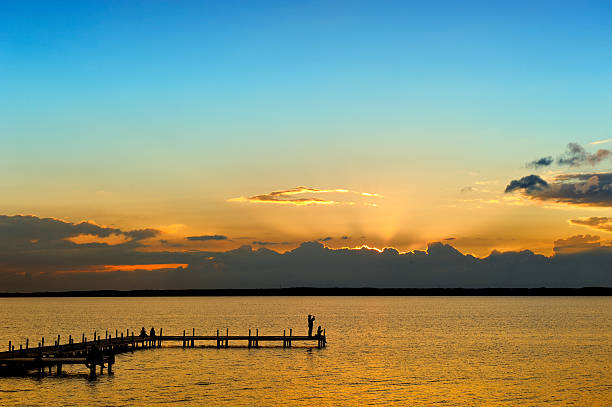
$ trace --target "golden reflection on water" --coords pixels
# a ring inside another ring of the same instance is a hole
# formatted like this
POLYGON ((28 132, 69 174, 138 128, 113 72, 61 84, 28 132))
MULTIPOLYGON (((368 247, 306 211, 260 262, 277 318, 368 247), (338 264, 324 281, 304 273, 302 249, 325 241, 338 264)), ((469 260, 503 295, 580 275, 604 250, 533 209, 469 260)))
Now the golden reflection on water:
POLYGON ((324 349, 301 347, 290 348, 230 349, 169 347, 118 355, 114 376, 103 375, 93 382, 87 381, 85 367, 69 367, 64 376, 39 379, 28 377, 0 378, 0 405, 138 405, 177 402, 181 405, 390 405, 497 405, 512 406, 555 405, 612 406, 612 298, 550 297, 257 297, 173 298, 94 298, 0 299, 0 344, 38 342, 43 334, 48 344, 61 333, 63 342, 69 334, 78 339, 84 331, 91 338, 93 331, 138 330, 141 326, 163 328, 165 334, 181 334, 195 327, 197 334, 212 334, 228 327, 231 334, 246 334, 249 328, 259 328, 260 334, 282 334, 283 329, 293 328, 295 334, 306 334, 306 314, 316 314, 315 328, 319 323, 327 329, 328 347, 324 349))

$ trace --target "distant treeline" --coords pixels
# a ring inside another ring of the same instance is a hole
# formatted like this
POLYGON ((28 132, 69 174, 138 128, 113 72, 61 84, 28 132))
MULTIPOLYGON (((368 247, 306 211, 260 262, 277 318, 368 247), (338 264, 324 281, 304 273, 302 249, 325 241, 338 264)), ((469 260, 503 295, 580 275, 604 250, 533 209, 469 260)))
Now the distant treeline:
POLYGON ((0 293, 0 297, 145 297, 178 296, 608 296, 612 295, 612 287, 555 288, 408 288, 331 288, 295 287, 293 288, 265 289, 200 289, 178 290, 101 290, 49 292, 15 293, 0 293))

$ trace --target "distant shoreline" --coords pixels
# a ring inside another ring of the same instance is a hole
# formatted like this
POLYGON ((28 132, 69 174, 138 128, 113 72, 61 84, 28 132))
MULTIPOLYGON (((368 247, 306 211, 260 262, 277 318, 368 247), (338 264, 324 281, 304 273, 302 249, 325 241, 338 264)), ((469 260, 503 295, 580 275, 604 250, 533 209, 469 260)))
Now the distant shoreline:
POLYGON ((329 288, 295 287, 293 288, 263 289, 197 289, 175 290, 95 290, 52 292, 31 292, 27 293, 15 292, 0 292, 0 297, 4 298, 13 297, 143 297, 194 296, 215 297, 238 296, 612 296, 612 287, 555 288, 417 288, 329 288))

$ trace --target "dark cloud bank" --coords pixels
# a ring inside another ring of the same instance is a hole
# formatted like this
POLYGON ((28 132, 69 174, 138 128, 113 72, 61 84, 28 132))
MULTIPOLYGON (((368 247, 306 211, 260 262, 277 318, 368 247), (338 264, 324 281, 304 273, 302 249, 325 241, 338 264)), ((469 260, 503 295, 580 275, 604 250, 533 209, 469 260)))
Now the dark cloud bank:
POLYGON ((329 249, 319 242, 305 242, 295 249, 283 254, 264 248, 255 251, 249 246, 225 252, 192 251, 179 253, 166 251, 144 252, 140 234, 86 224, 73 224, 57 220, 23 217, 0 216, 0 292, 53 291, 115 289, 268 288, 303 286, 325 287, 542 287, 612 286, 612 247, 603 245, 596 236, 578 236, 557 241, 554 256, 546 257, 529 251, 500 253, 494 252, 482 259, 463 254, 448 244, 432 242, 427 250, 401 254, 394 249, 387 249, 382 252, 369 249, 329 249), (130 241, 112 246, 102 243, 77 244, 64 239, 80 234, 82 228, 88 233, 104 237, 106 233, 130 236, 130 241), (138 270, 132 271, 89 272, 84 270, 100 269, 104 265, 131 265, 136 264, 187 264, 187 267, 152 271, 138 270))
POLYGON ((582 206, 612 207, 612 173, 606 172, 598 173, 562 174, 557 176, 549 183, 537 175, 533 174, 510 182, 505 189, 505 193, 509 193, 517 191, 522 191, 524 195, 534 200, 564 203, 582 206))

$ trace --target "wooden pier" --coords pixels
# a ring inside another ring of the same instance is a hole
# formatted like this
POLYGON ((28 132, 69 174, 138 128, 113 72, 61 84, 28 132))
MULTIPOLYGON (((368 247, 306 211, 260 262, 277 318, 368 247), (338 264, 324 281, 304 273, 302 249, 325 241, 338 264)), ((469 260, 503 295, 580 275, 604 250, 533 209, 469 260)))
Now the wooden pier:
POLYGON ((218 349, 236 347, 260 348, 260 343, 273 343, 282 344, 282 348, 291 348, 295 341, 320 348, 325 348, 327 343, 325 331, 318 335, 310 336, 293 335, 292 329, 287 333, 285 329, 282 335, 259 335, 259 328, 252 332, 249 328, 248 335, 230 335, 227 328, 224 333, 217 330, 214 335, 197 335, 194 327, 190 335, 184 330, 181 335, 162 335, 164 330, 160 329, 159 335, 151 336, 136 335, 128 330, 124 333, 116 331, 114 337, 107 330, 103 340, 97 332, 93 332, 93 339, 89 340, 83 333, 80 341, 75 341, 71 335, 63 345, 59 334, 54 341, 54 345, 45 345, 45 337, 41 338, 38 346, 30 347, 27 339, 25 345, 20 344, 18 350, 10 340, 8 350, 0 353, 0 373, 12 373, 36 371, 39 376, 43 376, 47 368, 50 376, 53 367, 59 376, 62 372, 62 365, 85 365, 89 370, 89 379, 96 379, 98 367, 101 375, 106 368, 108 373, 112 374, 116 354, 151 348, 159 348, 166 342, 184 348, 194 348, 198 344, 218 349))

